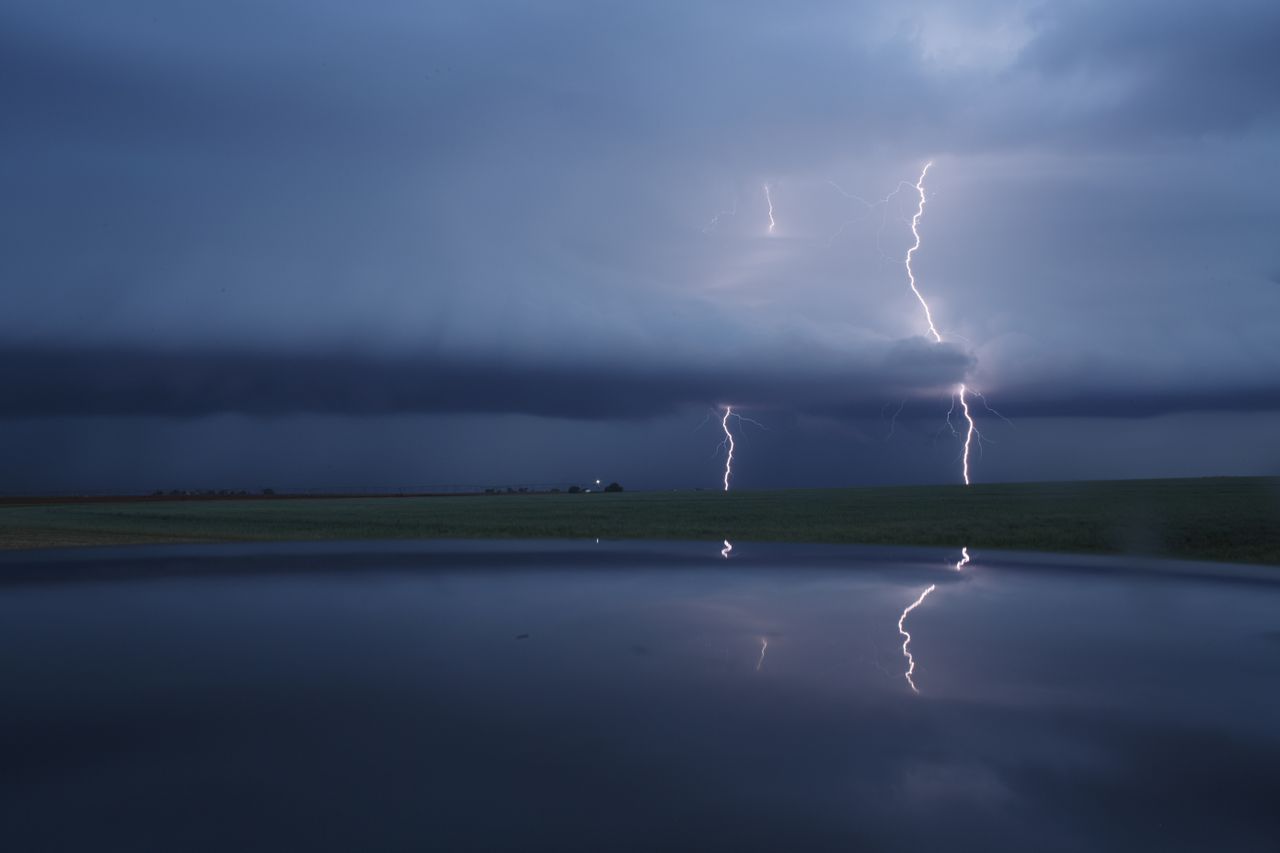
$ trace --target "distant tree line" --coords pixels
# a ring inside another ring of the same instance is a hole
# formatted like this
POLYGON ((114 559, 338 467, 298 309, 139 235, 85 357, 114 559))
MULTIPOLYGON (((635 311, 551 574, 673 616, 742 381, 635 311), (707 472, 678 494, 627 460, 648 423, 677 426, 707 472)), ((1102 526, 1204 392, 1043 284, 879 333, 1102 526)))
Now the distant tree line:
MULTIPOLYGON (((188 490, 174 489, 166 491, 162 489, 157 489, 150 494, 154 497, 168 496, 173 497, 245 497, 255 493, 243 489, 218 489, 188 490)), ((275 489, 265 488, 256 493, 263 496, 275 496, 275 489)))
MULTIPOLYGON (((512 494, 526 494, 531 493, 531 489, 524 487, 491 487, 483 489, 486 495, 512 494)), ((615 481, 603 487, 602 491, 615 493, 624 491, 623 485, 615 481)), ((575 484, 567 487, 564 491, 570 494, 579 494, 590 492, 592 489, 585 489, 575 484)), ((560 488, 550 488, 547 493, 556 494, 562 493, 560 488)))

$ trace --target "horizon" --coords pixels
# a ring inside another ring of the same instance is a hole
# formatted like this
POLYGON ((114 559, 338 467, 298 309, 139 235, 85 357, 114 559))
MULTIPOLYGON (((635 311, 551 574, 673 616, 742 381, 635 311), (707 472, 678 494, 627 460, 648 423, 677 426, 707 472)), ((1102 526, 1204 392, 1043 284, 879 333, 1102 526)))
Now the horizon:
MULTIPOLYGON (((20 493, 0 493, 0 503, 18 503, 28 499, 38 502, 74 502, 80 500, 190 499, 391 498, 542 496, 556 494, 603 494, 609 491, 591 481, 560 480, 541 483, 479 484, 457 483, 413 484, 386 487, 281 485, 252 488, 244 486, 186 487, 132 491, 99 491, 20 493)), ((621 488, 613 491, 632 494, 664 494, 698 492, 729 494, 758 494, 811 491, 829 492, 856 491, 952 489, 1054 486, 1064 487, 1119 484, 1176 483, 1222 480, 1280 481, 1280 475, 1211 475, 1191 477, 1169 477, 1041 480, 1016 480, 978 483, 946 482, 812 487, 808 486, 724 489, 718 486, 693 485, 637 488, 615 481, 621 488)))

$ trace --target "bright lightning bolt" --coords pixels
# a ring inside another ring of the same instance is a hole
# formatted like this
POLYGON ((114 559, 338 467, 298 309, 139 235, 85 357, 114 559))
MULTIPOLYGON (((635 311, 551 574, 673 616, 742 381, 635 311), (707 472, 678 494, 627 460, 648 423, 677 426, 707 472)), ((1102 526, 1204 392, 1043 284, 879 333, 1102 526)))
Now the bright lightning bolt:
POLYGON ((766 637, 761 637, 761 646, 759 658, 755 669, 758 673, 761 670, 765 657, 768 646, 768 641, 766 637))
POLYGON ((918 695, 919 691, 913 679, 913 675, 915 667, 915 661, 909 650, 911 636, 905 629, 904 624, 907 617, 913 610, 920 606, 923 602, 935 589, 937 585, 930 585, 917 599, 904 610, 898 621, 898 630, 900 635, 904 637, 902 648, 903 654, 908 664, 905 674, 906 680, 913 691, 918 695))
MULTIPOLYGON (((769 428, 759 421, 734 411, 731 405, 724 409, 721 422, 724 437, 717 446, 713 456, 718 454, 722 450, 727 450, 724 491, 728 491, 728 481, 731 476, 733 456, 735 449, 734 438, 727 424, 730 419, 734 419, 740 425, 749 424, 767 432, 769 428)), ((713 413, 717 413, 717 409, 711 409, 703 422, 704 425, 713 413)))
POLYGON ((969 563, 971 558, 966 547, 962 547, 962 558, 958 561, 954 567, 957 572, 961 571, 965 565, 969 563))
MULTIPOLYGON (((913 256, 920 249, 922 241, 919 230, 919 224, 924 212, 926 201, 924 182, 933 161, 929 161, 924 166, 914 186, 919 197, 916 211, 911 220, 911 231, 915 241, 907 251, 904 263, 911 289, 924 311, 927 326, 936 343, 942 343, 942 337, 934 323, 929 305, 918 288, 912 265, 913 256)), ((970 390, 961 382, 956 392, 967 427, 964 438, 962 461, 963 478, 965 485, 971 485, 970 466, 970 456, 974 439, 983 440, 971 413, 967 396, 970 390)), ((947 415, 947 424, 955 434, 950 418, 955 406, 955 396, 947 415)), ((990 409, 982 395, 974 392, 983 401, 983 405, 990 409)))
POLYGON ((917 209, 911 220, 911 229, 914 239, 914 244, 906 251, 905 266, 909 281, 910 287, 924 310, 929 330, 937 343, 941 343, 942 338, 934 324, 929 306, 917 286, 912 266, 912 258, 921 246, 921 238, 918 227, 924 212, 926 197, 924 186, 924 181, 932 162, 926 163, 917 181, 914 186, 918 194, 919 199, 917 209))
POLYGON ((768 206, 768 216, 769 222, 767 230, 767 234, 771 235, 775 232, 776 222, 774 216, 774 208, 771 196, 770 186, 767 183, 763 185, 764 192, 768 206))
POLYGON ((967 423, 963 452, 963 477, 966 485, 970 485, 970 452, 973 439, 976 435, 981 439, 970 411, 966 395, 967 391, 966 387, 963 383, 959 385, 958 394, 964 418, 967 423))
MULTIPOLYGON (((767 427, 755 420, 734 412, 732 406, 726 406, 721 421, 724 438, 720 446, 727 449, 723 479, 723 492, 729 492, 735 446, 734 436, 728 426, 729 418, 736 418, 740 424, 744 422, 753 424, 767 430, 767 427)), ((721 552, 723 558, 728 559, 733 548, 730 542, 725 538, 721 552)))
POLYGON ((729 491, 730 481, 734 451, 734 439, 732 434, 727 425, 730 417, 733 414, 731 406, 726 406, 722 422, 722 429, 724 433, 727 450, 727 454, 723 479, 723 491, 729 491))

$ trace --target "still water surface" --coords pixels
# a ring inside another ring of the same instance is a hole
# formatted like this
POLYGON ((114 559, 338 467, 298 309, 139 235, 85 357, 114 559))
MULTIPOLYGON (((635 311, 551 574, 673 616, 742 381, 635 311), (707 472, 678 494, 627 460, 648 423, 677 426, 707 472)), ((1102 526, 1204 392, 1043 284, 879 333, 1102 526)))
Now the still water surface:
POLYGON ((473 543, 154 547, 0 556, 0 850, 1039 850, 1280 850, 1280 570, 1074 558, 915 550, 706 543, 473 543))

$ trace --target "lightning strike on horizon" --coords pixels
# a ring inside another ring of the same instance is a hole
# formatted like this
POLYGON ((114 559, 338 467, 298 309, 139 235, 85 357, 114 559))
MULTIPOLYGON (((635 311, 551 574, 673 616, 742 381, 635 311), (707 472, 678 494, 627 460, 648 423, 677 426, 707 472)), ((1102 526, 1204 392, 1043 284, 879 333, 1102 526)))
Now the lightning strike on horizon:
POLYGON ((966 384, 959 384, 958 395, 962 410, 963 416, 967 423, 963 452, 963 478, 966 486, 971 484, 969 463, 972 440, 976 435, 981 439, 970 411, 966 395, 966 384))
POLYGON ((755 669, 757 672, 761 671, 768 645, 767 637, 760 637, 761 642, 761 646, 759 658, 755 669))
MULTIPOLYGON (((916 211, 911 220, 911 231, 915 241, 907 251, 904 263, 911 289, 924 311, 927 326, 936 343, 942 343, 942 337, 934 323, 930 307, 917 285, 912 265, 912 258, 919 249, 922 242, 919 230, 919 224, 924 212, 926 201, 924 182, 933 161, 928 161, 924 166, 914 186, 918 194, 918 203, 916 211)), ((965 432, 962 459, 963 480, 966 486, 971 485, 970 464, 970 455, 974 437, 981 443, 982 437, 977 428, 968 404, 967 396, 969 391, 965 383, 960 383, 946 417, 947 424, 953 434, 958 435, 950 419, 955 407, 955 401, 958 397, 967 428, 965 432)), ((984 397, 977 392, 973 392, 983 401, 984 406, 991 410, 984 397)))
POLYGON ((770 186, 766 183, 763 187, 768 206, 768 216, 769 222, 767 230, 767 234, 771 235, 775 232, 776 222, 774 216, 774 208, 771 196, 770 186))
POLYGON ((917 599, 904 610, 898 621, 898 631, 904 638, 902 646, 903 654, 908 664, 907 670, 904 674, 906 680, 914 693, 919 694, 919 691, 913 679, 913 675, 915 667, 915 661, 909 649, 911 636, 905 629, 904 624, 908 614, 921 605, 926 598, 935 590, 936 585, 930 585, 917 599))
POLYGON ((750 424, 756 426, 765 431, 769 431, 768 427, 753 418, 746 417, 735 411, 732 405, 725 405, 722 410, 710 409, 708 415, 708 419, 711 413, 722 412, 720 420, 722 431, 724 436, 713 453, 713 458, 722 449, 726 451, 725 464, 722 482, 722 490, 728 493, 733 473, 733 465, 736 448, 735 438, 732 431, 728 426, 730 419, 736 419, 739 424, 750 424))
POLYGON ((963 567, 970 562, 970 556, 966 547, 962 547, 962 558, 956 563, 954 567, 957 572, 962 571, 963 567))
MULTIPOLYGON (((723 479, 723 492, 729 492, 735 446, 734 436, 728 426, 729 419, 734 416, 740 423, 745 422, 754 424, 762 429, 769 429, 759 422, 734 412, 732 406, 725 406, 721 422, 722 430, 725 436, 720 446, 727 449, 723 479)), ((721 554, 723 558, 728 559, 733 548, 729 540, 724 539, 721 554)))
POLYGON ((724 415, 722 419, 722 429, 725 435, 725 442, 727 442, 727 454, 723 479, 723 491, 729 491, 730 478, 732 473, 732 466, 734 450, 734 441, 733 436, 727 425, 730 416, 733 414, 731 406, 726 406, 724 415))

